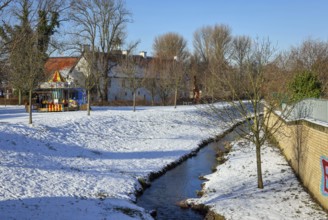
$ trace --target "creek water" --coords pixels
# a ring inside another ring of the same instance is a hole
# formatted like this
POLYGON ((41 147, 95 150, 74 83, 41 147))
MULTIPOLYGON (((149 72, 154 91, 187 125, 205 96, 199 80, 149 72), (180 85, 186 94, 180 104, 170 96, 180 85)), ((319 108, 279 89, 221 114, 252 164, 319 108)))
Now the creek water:
POLYGON ((221 139, 219 141, 210 143, 199 151, 197 155, 188 159, 173 169, 168 171, 162 176, 152 182, 150 187, 146 189, 142 195, 137 199, 137 205, 143 207, 147 210, 157 210, 157 215, 156 219, 161 220, 196 220, 204 219, 203 215, 190 209, 182 209, 176 205, 179 201, 189 198, 193 198, 197 197, 197 191, 201 191, 201 185, 204 181, 200 180, 199 177, 212 173, 212 169, 217 165, 216 154, 224 145, 225 142, 229 142, 235 140, 238 136, 235 130, 227 134, 221 139))

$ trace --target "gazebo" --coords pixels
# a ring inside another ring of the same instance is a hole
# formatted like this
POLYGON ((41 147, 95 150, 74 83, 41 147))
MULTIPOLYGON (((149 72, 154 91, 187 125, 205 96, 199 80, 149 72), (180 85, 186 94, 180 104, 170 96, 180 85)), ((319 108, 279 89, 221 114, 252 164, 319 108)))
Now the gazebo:
POLYGON ((78 110, 79 107, 77 99, 80 97, 83 92, 83 90, 77 87, 73 82, 67 82, 57 69, 51 77, 49 81, 40 83, 39 88, 35 92, 37 95, 37 102, 39 106, 38 110, 48 112, 61 111, 78 110))

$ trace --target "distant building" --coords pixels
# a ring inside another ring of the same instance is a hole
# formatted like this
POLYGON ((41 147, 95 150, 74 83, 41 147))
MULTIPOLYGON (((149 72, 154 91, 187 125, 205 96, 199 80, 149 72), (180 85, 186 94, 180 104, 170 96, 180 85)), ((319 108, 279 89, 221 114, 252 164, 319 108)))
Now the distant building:
MULTIPOLYGON (((38 101, 43 101, 59 103, 66 103, 70 100, 76 100, 80 106, 86 102, 85 80, 88 73, 86 69, 88 63, 83 52, 82 55, 78 57, 51 57, 46 61, 45 68, 45 82, 40 82, 38 88, 34 91, 37 95, 38 101)), ((113 102, 130 104, 133 100, 133 91, 130 84, 132 77, 122 71, 122 60, 128 56, 126 51, 116 50, 117 51, 112 51, 110 59, 108 62, 111 67, 108 73, 109 78, 108 85, 108 101, 113 102)), ((141 81, 148 79, 156 81, 163 77, 159 74, 155 72, 152 73, 148 72, 147 67, 151 62, 156 61, 156 58, 148 57, 146 51, 142 51, 137 55, 132 55, 135 65, 136 77, 141 81)), ((158 104, 162 102, 159 88, 154 88, 152 94, 149 88, 141 84, 136 91, 136 100, 149 105, 153 103, 158 104)), ((185 87, 184 91, 181 91, 179 97, 189 97, 189 80, 185 87)), ((91 101, 96 103, 99 99, 96 88, 92 89, 91 101)), ((0 87, 0 96, 4 96, 6 92, 10 94, 11 89, 2 85, 0 87)), ((100 79, 100 84, 102 83, 100 79)), ((167 98, 172 99, 172 97, 167 98)))
MULTIPOLYGON (((109 60, 111 68, 112 67, 108 73, 109 78, 108 87, 108 102, 118 101, 129 102, 133 100, 133 91, 129 85, 130 81, 130 77, 121 70, 120 62, 126 55, 125 51, 115 51, 109 60)), ((86 69, 87 61, 83 55, 82 55, 72 70, 68 71, 67 78, 70 79, 80 85, 84 85, 84 80, 87 73, 86 69)), ((145 77, 145 67, 152 58, 147 57, 146 52, 140 52, 140 55, 133 55, 133 59, 138 59, 138 64, 135 68, 137 77, 141 82, 145 77)), ((152 99, 151 93, 144 87, 140 86, 136 92, 136 100, 149 104, 151 103, 152 99)), ((94 93, 92 97, 93 101, 97 101, 97 94, 94 93)), ((156 103, 160 101, 158 96, 154 97, 156 103)))

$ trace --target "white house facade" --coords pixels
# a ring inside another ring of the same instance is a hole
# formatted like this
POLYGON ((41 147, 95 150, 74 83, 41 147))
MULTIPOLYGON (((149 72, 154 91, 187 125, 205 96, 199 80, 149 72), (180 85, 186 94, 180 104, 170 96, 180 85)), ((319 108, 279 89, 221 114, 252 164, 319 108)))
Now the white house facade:
MULTIPOLYGON (((119 64, 112 61, 110 61, 112 67, 108 74, 109 78, 108 87, 108 101, 111 102, 118 101, 129 102, 133 101, 133 90, 130 85, 131 83, 131 79, 128 75, 123 73, 119 64)), ((87 69, 87 61, 82 55, 81 57, 75 66, 73 70, 68 73, 66 77, 70 81, 82 86, 82 88, 85 84, 85 77, 88 72, 87 69)), ((141 102, 145 104, 151 104, 153 100, 155 103, 159 103, 161 98, 157 95, 153 98, 151 94, 140 82, 136 92, 136 101, 141 102)), ((145 69, 140 66, 135 66, 137 81, 141 82, 145 77, 145 69)), ((145 51, 141 55, 135 55, 141 58, 147 59, 145 51)), ((98 98, 94 97, 94 102, 98 98)), ((124 56, 124 53, 120 54, 124 56)))

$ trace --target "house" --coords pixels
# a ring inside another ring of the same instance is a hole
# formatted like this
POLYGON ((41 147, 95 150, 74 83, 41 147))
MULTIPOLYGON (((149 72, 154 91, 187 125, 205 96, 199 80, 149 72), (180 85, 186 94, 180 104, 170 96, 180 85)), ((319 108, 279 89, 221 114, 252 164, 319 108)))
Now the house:
MULTIPOLYGON (((111 104, 115 103, 120 104, 132 104, 135 90, 136 101, 144 104, 161 103, 163 98, 161 94, 161 87, 170 87, 171 81, 166 79, 166 85, 162 85, 158 83, 161 78, 166 78, 169 76, 162 76, 154 71, 152 72, 149 71, 148 66, 152 61, 156 61, 155 58, 148 57, 146 52, 143 51, 139 53, 141 54, 128 56, 127 52, 118 50, 112 52, 109 60, 108 85, 107 94, 108 100, 111 104), (126 70, 124 64, 127 58, 132 59, 132 70, 126 70), (157 81, 155 86, 150 88, 143 83, 147 78, 150 81, 157 81)), ((84 88, 86 77, 88 74, 88 62, 84 53, 79 57, 57 57, 49 58, 45 66, 46 72, 52 76, 56 71, 60 74, 64 81, 62 82, 46 82, 42 84, 40 88, 54 88, 59 85, 64 88, 58 92, 58 97, 78 100, 79 104, 86 103, 86 92, 84 88), (69 89, 65 93, 65 89, 69 89)), ((91 102, 97 102, 98 100, 97 88, 93 88, 91 96, 91 102)), ((189 86, 187 85, 187 90, 181 93, 180 97, 189 97, 189 86)), ((174 94, 169 92, 166 98, 166 103, 169 99, 173 99, 174 94)), ((101 88, 104 84, 102 79, 100 78, 98 86, 101 88)), ((97 52, 96 56, 100 57, 101 53, 97 52)))
MULTIPOLYGON (((153 58, 147 57, 147 53, 143 51, 138 55, 133 55, 132 58, 135 64, 134 69, 135 73, 133 75, 125 74, 120 61, 116 61, 116 65, 111 65, 114 67, 110 69, 109 75, 110 81, 108 85, 109 86, 108 91, 108 101, 126 101, 128 102, 133 100, 133 94, 134 96, 133 89, 133 81, 137 82, 136 96, 136 100, 148 104, 152 103, 153 101, 156 103, 160 102, 160 99, 158 95, 152 95, 150 91, 141 83, 145 78, 149 78, 151 76, 146 76, 146 68, 148 64, 153 58)), ((122 55, 116 55, 116 59, 120 58, 123 59, 127 56, 123 50, 122 55)))
MULTIPOLYGON (((123 71, 121 63, 122 61, 127 55, 124 51, 116 51, 112 53, 109 61, 110 69, 108 73, 109 78, 108 87, 108 102, 117 102, 120 104, 123 102, 130 104, 133 100, 133 90, 131 87, 131 76, 123 71)), ((74 80, 77 84, 84 85, 85 81, 85 77, 87 73, 87 69, 88 64, 86 58, 82 55, 79 60, 71 71, 69 71, 67 75, 68 79, 74 80)), ((152 58, 147 57, 146 52, 142 52, 138 55, 133 55, 133 59, 137 61, 134 70, 136 72, 135 76, 138 82, 140 82, 146 77, 145 72, 146 72, 145 68, 147 64, 152 58)), ((153 97, 149 91, 140 83, 136 91, 136 100, 142 102, 146 104, 150 104, 153 100, 158 103, 160 100, 158 96, 153 97)), ((92 101, 97 101, 97 94, 92 94, 92 101)))

